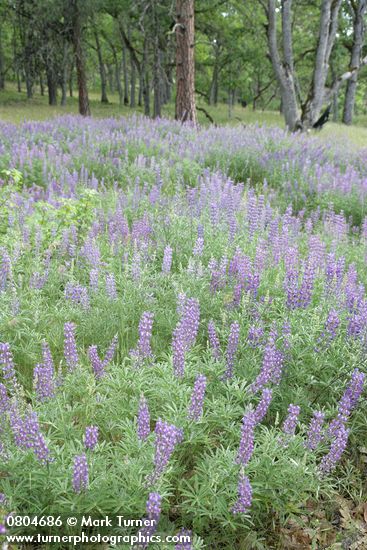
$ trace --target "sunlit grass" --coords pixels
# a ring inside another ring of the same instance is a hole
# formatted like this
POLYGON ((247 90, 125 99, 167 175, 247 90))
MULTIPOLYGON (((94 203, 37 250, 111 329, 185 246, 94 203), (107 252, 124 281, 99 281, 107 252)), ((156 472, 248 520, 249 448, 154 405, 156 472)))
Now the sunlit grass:
MULTIPOLYGON (((78 114, 78 104, 77 97, 67 97, 67 106, 49 106, 47 95, 42 96, 37 92, 32 100, 27 99, 25 91, 20 93, 14 90, 14 85, 9 84, 7 90, 0 92, 0 120, 17 124, 27 120, 43 120, 65 114, 78 114)), ((228 105, 222 103, 215 107, 207 105, 200 97, 197 104, 207 111, 217 125, 230 124, 230 125, 241 124, 249 125, 253 124, 284 127, 284 120, 281 114, 275 111, 263 111, 259 110, 253 111, 251 107, 243 108, 237 103, 229 112, 228 105)), ((367 147, 367 121, 365 115, 355 119, 355 125, 348 127, 344 125, 330 122, 317 134, 332 143, 340 143, 349 142, 352 146, 367 147)), ((143 107, 130 108, 129 106, 120 106, 118 95, 109 93, 109 104, 101 104, 99 92, 92 91, 89 93, 92 116, 99 117, 106 117, 129 116, 135 113, 144 113, 143 107)), ((171 103, 163 107, 162 112, 163 116, 174 117, 174 105, 171 103)), ((206 125, 211 123, 204 113, 199 110, 198 117, 200 124, 206 125)))

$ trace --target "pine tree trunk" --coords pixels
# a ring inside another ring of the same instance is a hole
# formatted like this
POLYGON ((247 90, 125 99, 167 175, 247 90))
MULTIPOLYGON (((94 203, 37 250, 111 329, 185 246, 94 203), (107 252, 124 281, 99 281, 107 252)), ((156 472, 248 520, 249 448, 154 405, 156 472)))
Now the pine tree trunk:
POLYGON ((194 74, 195 70, 194 59, 194 0, 176 0, 176 80, 177 84, 176 99, 176 106, 175 119, 182 121, 191 121, 196 125, 195 89, 194 74))
POLYGON ((130 106, 131 108, 135 108, 136 104, 136 67, 134 62, 131 58, 131 72, 130 93, 130 106))
POLYGON ((85 64, 82 42, 82 37, 81 18, 78 4, 78 0, 70 0, 72 19, 73 47, 74 47, 76 71, 77 75, 79 98, 79 113, 83 116, 90 116, 90 111, 85 64))

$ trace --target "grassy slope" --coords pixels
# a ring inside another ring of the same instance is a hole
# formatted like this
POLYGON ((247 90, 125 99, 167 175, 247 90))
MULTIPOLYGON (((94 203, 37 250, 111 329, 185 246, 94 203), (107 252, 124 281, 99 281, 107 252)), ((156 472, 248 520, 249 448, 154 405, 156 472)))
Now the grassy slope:
MULTIPOLYGON (((47 102, 47 96, 36 95, 32 100, 27 100, 25 92, 19 93, 10 88, 0 94, 0 121, 19 123, 25 120, 43 120, 55 116, 59 116, 66 113, 71 114, 78 114, 77 98, 68 98, 66 107, 56 106, 51 108, 47 102)), ((234 107, 231 118, 229 118, 228 107, 222 104, 217 107, 208 106, 199 99, 198 106, 203 106, 210 114, 217 124, 256 124, 272 126, 284 126, 284 119, 278 112, 268 111, 253 111, 249 108, 244 109, 238 105, 234 107)), ((356 126, 348 127, 341 124, 328 123, 320 134, 327 140, 342 142, 346 138, 355 145, 359 147, 367 147, 367 117, 359 117, 356 121, 356 126)), ((98 117, 127 116, 135 112, 143 113, 143 109, 138 107, 134 109, 124 106, 119 106, 117 94, 109 94, 110 105, 101 104, 99 100, 99 93, 91 92, 90 97, 92 115, 98 117)), ((163 107, 163 116, 173 116, 174 112, 173 103, 163 107)), ((207 124, 208 120, 203 113, 198 112, 199 123, 207 124)))

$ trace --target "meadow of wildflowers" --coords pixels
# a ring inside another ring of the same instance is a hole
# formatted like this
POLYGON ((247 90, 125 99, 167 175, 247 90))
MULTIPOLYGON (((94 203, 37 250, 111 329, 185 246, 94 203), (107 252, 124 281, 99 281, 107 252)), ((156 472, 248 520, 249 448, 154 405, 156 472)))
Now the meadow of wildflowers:
MULTIPOLYGON (((198 129, 166 120, 154 121, 139 117, 100 120, 65 117, 43 123, 0 124, 0 486, 2 511, 35 514, 95 513, 157 519, 154 531, 171 534, 191 533, 193 542, 176 548, 282 548, 282 534, 290 518, 301 525, 313 510, 322 510, 332 527, 337 498, 348 498, 356 507, 366 499, 367 408, 365 398, 367 334, 367 219, 363 216, 367 189, 367 152, 325 148, 317 138, 290 136, 278 129, 230 127, 198 129)), ((314 529, 305 548, 318 547, 320 533, 314 529)), ((333 528, 335 542, 344 536, 333 528)))

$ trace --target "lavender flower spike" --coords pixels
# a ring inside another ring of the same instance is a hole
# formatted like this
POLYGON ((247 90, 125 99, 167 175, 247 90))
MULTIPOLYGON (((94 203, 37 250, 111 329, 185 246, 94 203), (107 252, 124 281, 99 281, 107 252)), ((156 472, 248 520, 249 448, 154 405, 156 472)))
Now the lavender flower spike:
POLYGON ((235 514, 242 513, 246 513, 251 506, 252 500, 252 488, 248 477, 241 471, 239 478, 238 487, 238 497, 236 502, 232 509, 232 513, 235 514))
POLYGON ((98 379, 102 378, 105 370, 104 365, 100 358, 98 354, 97 346, 93 345, 88 347, 88 354, 92 367, 95 378, 98 379))
POLYGON ((183 528, 175 535, 180 538, 180 542, 175 545, 175 550, 193 550, 192 542, 193 540, 192 533, 193 532, 187 529, 183 528))
POLYGON ((195 382, 191 398, 188 414, 188 418, 192 420, 199 420, 202 414, 203 408, 203 403, 205 394, 206 386, 207 381, 205 375, 198 375, 195 382))
POLYGON ((147 548, 150 542, 150 538, 156 531, 160 516, 161 512, 161 496, 157 493, 153 492, 149 494, 149 496, 146 505, 146 509, 147 517, 144 522, 145 526, 139 530, 138 535, 138 548, 147 548), (149 525, 146 524, 149 519, 149 525))
POLYGON ((242 422, 241 437, 240 444, 237 456, 235 462, 244 466, 246 466, 250 459, 252 455, 254 448, 254 431, 256 423, 255 413, 251 411, 244 415, 242 422))
POLYGON ((144 396, 142 396, 139 402, 138 415, 138 427, 137 429, 138 437, 142 442, 147 438, 150 433, 150 415, 148 405, 146 400, 144 396))
POLYGON ((229 379, 233 377, 233 369, 235 357, 239 342, 240 327, 238 322, 231 323, 230 331, 226 353, 226 359, 227 363, 226 370, 224 377, 225 379, 229 379))
POLYGON ((320 411, 315 411, 311 420, 307 434, 307 440, 305 444, 306 447, 311 450, 315 450, 323 439, 323 425, 325 417, 324 413, 320 411))
POLYGON ((339 403, 337 416, 331 423, 328 430, 328 436, 334 436, 347 421, 352 411, 355 407, 364 388, 365 374, 357 369, 355 369, 352 374, 351 380, 344 393, 339 403))
POLYGON ((17 383, 14 363, 13 361, 13 357, 11 352, 9 343, 0 343, 0 364, 2 368, 4 380, 10 383, 13 387, 17 386, 17 383))
POLYGON ((156 438, 155 443, 155 449, 154 464, 155 468, 153 474, 148 479, 148 483, 153 484, 160 476, 164 471, 174 450, 177 443, 181 442, 183 438, 183 431, 175 426, 158 419, 155 429, 156 438))
POLYGON ((337 463, 340 459, 346 447, 348 439, 349 434, 349 430, 342 426, 337 433, 335 438, 332 443, 328 454, 323 457, 320 464, 319 468, 320 472, 324 475, 329 473, 335 468, 337 463))
POLYGON ((213 355, 216 360, 219 360, 221 355, 220 347, 220 343, 216 332, 216 328, 213 320, 210 320, 208 324, 208 330, 209 342, 212 352, 213 355))
POLYGON ((97 426, 87 426, 85 432, 84 444, 86 449, 94 450, 98 442, 99 430, 97 426))
POLYGON ((66 363, 70 372, 74 370, 78 363, 79 359, 76 345, 75 334, 75 324, 70 322, 64 323, 64 355, 66 363))
POLYGON ((283 424, 282 430, 284 434, 289 435, 294 435, 295 429, 297 424, 298 418, 300 411, 300 407, 296 405, 290 404, 288 408, 288 414, 283 424))
POLYGON ((172 260, 172 248, 168 245, 167 245, 164 250, 164 255, 162 265, 162 271, 164 274, 168 274, 171 270, 172 260))
POLYGON ((272 397, 272 390, 267 388, 265 388, 262 392, 261 398, 255 410, 255 417, 256 423, 260 423, 262 421, 266 414, 268 410, 272 397))
POLYGON ((87 458, 84 452, 83 454, 76 456, 74 460, 73 473, 73 488, 75 493, 80 493, 88 488, 89 478, 87 458))

